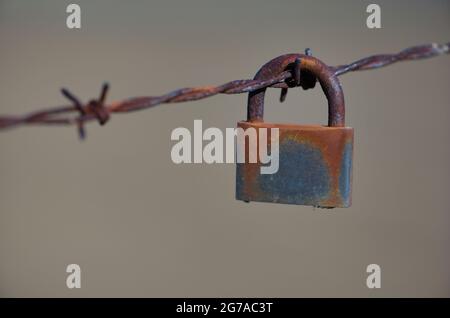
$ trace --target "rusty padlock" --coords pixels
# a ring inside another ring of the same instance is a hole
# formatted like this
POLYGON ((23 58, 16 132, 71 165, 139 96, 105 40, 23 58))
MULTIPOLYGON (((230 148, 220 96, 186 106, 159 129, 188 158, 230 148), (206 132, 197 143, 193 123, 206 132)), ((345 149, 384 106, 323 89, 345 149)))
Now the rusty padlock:
MULTIPOLYGON (((237 126, 245 131, 251 127, 256 128, 259 148, 260 128, 279 128, 279 168, 276 174, 262 174, 260 169, 262 165, 259 156, 256 163, 237 163, 236 184, 236 199, 248 202, 253 201, 306 205, 325 208, 342 207, 349 207, 351 202, 353 144, 353 128, 345 127, 345 108, 343 92, 339 81, 333 70, 318 59, 311 56, 300 54, 288 54, 276 58, 265 64, 256 75, 255 79, 262 80, 274 77, 290 69, 296 62, 301 71, 316 76, 328 100, 328 126, 312 125, 276 124, 263 122, 265 88, 249 94, 247 121, 238 122, 237 126)), ((249 155, 248 143, 245 149, 236 149, 245 153, 247 160, 249 155)), ((283 82, 275 87, 286 88, 293 86, 283 82)), ((296 86, 300 86, 300 78, 296 86)), ((275 141, 268 138, 270 143, 275 141)))

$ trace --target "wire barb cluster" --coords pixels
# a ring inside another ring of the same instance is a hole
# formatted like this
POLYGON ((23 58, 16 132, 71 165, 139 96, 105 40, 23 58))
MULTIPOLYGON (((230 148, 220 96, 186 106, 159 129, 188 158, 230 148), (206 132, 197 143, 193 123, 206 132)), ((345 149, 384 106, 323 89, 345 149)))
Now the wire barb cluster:
MULTIPOLYGON (((61 89, 62 94, 73 104, 68 106, 60 106, 35 112, 20 116, 0 116, 0 130, 17 126, 34 124, 47 125, 77 125, 80 138, 85 138, 84 124, 96 119, 102 126, 108 121, 112 113, 130 112, 150 108, 161 104, 185 102, 202 99, 219 94, 234 94, 247 93, 269 87, 275 87, 279 84, 285 82, 294 83, 293 87, 301 86, 299 71, 299 67, 295 67, 291 70, 287 70, 272 78, 265 80, 254 80, 248 79, 232 81, 218 86, 208 86, 178 89, 161 96, 135 97, 105 105, 109 85, 105 83, 102 88, 98 99, 94 99, 84 104, 67 89, 61 89), (78 116, 73 116, 73 113, 78 113, 78 116)), ((369 70, 380 68, 401 61, 416 60, 433 57, 449 53, 450 43, 442 44, 434 43, 407 48, 395 54, 383 54, 370 56, 348 64, 332 67, 335 76, 339 76, 352 71, 369 70)), ((302 83, 303 89, 314 88, 316 78, 312 78, 302 83)), ((282 88, 280 98, 281 102, 285 100, 287 93, 287 88, 282 88)), ((305 55, 311 55, 310 49, 305 49, 305 55)), ((299 65, 300 61, 295 64, 299 65)))

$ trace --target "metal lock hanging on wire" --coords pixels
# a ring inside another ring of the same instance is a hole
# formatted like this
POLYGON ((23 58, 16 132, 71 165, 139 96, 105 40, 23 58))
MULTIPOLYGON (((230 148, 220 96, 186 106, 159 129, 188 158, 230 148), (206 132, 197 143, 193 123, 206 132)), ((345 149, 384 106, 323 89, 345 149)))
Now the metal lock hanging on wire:
MULTIPOLYGON (((245 131, 250 128, 254 128, 257 132, 257 150, 260 145, 259 138, 266 138, 266 134, 261 137, 261 128, 278 128, 279 135, 277 140, 268 137, 269 148, 274 148, 272 143, 277 142, 279 151, 279 168, 275 174, 262 174, 260 169, 263 164, 259 157, 255 163, 237 163, 236 182, 236 198, 247 202, 255 201, 315 206, 324 208, 343 207, 349 207, 351 203, 352 173, 353 143, 353 128, 345 127, 345 108, 343 92, 339 81, 332 68, 310 55, 296 54, 288 54, 276 58, 264 65, 255 76, 254 80, 262 80, 272 78, 289 69, 294 70, 294 84, 280 83, 278 87, 282 88, 286 91, 289 87, 308 85, 302 79, 313 77, 315 82, 317 78, 328 101, 328 126, 312 125, 278 124, 263 122, 265 88, 249 93, 247 121, 238 122, 237 126, 245 131)), ((244 143, 245 149, 236 149, 243 152, 248 159, 251 151, 247 143, 244 143)))

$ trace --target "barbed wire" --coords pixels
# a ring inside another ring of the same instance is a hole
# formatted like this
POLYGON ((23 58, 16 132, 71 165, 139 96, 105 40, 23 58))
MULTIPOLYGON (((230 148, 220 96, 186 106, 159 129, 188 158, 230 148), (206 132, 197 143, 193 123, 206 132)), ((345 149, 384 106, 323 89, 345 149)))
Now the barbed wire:
MULTIPOLYGON (((71 101, 73 105, 49 108, 19 116, 0 116, 0 130, 25 125, 77 125, 81 139, 85 137, 84 123, 97 120, 101 125, 105 124, 113 113, 131 112, 150 108, 162 104, 185 102, 207 98, 219 94, 234 94, 247 93, 270 87, 280 87, 280 83, 288 82, 296 76, 292 70, 287 70, 274 77, 266 80, 254 80, 250 79, 236 80, 217 86, 207 86, 178 89, 160 96, 134 97, 105 105, 106 96, 110 85, 104 84, 99 98, 84 104, 66 88, 61 90, 62 94, 71 101), (77 116, 67 116, 71 113, 77 113, 77 116)), ((375 69, 390 65, 396 62, 429 58, 449 53, 450 43, 442 44, 434 43, 407 48, 395 54, 382 54, 370 56, 348 64, 331 67, 336 77, 349 72, 375 69)), ((283 101, 288 89, 283 88, 280 100, 283 101)), ((298 82, 296 86, 302 86, 306 89, 314 87, 314 85, 302 85, 298 82)), ((310 51, 308 48, 305 54, 310 55, 310 51)))

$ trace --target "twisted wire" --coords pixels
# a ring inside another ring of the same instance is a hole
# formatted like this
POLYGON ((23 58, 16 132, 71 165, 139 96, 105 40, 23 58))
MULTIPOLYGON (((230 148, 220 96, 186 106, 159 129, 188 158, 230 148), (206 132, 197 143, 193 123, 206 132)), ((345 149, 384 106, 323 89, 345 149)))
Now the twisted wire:
MULTIPOLYGON (((84 104, 75 96, 66 89, 62 89, 63 95, 71 101, 72 105, 60 106, 41 110, 19 116, 0 116, 0 130, 25 125, 77 125, 81 139, 85 136, 84 123, 95 120, 104 125, 113 113, 122 113, 142 110, 163 104, 184 102, 197 100, 210 97, 219 94, 234 94, 247 93, 269 87, 275 87, 279 84, 291 80, 296 75, 287 70, 274 77, 263 81, 250 79, 236 80, 217 86, 207 86, 177 89, 161 96, 133 97, 121 101, 104 104, 109 86, 104 84, 99 98, 84 104), (79 116, 72 116, 76 112, 79 116)), ((429 58, 449 53, 450 43, 442 44, 430 44, 411 47, 394 54, 382 54, 370 56, 351 63, 332 67, 335 76, 339 76, 349 72, 376 69, 402 61, 408 61, 429 58)), ((286 89, 283 90, 281 100, 285 99, 286 89)))

